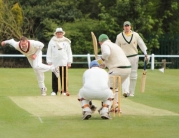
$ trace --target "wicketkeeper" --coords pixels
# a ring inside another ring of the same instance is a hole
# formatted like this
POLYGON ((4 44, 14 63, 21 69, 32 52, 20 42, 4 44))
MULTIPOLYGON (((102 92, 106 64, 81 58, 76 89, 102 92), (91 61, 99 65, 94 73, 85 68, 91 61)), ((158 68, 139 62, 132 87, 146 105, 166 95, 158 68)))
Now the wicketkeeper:
MULTIPOLYGON (((102 54, 101 58, 103 61, 105 65, 108 69, 108 74, 112 76, 120 76, 121 78, 121 82, 123 83, 129 75, 131 71, 131 65, 122 49, 117 45, 116 44, 111 42, 106 34, 101 34, 98 39, 101 47, 101 52, 102 54)), ((118 89, 116 89, 116 93, 115 98, 118 103, 118 89)), ((113 86, 112 81, 110 84, 111 89, 113 86)), ((116 88, 118 88, 118 83, 117 81, 116 88)))
POLYGON ((43 96, 47 95, 46 94, 47 89, 44 83, 44 72, 48 71, 52 71, 58 78, 59 74, 59 70, 52 65, 49 65, 51 66, 42 63, 42 49, 44 46, 45 45, 41 42, 33 40, 29 40, 25 37, 21 37, 20 39, 21 40, 17 42, 13 39, 8 40, 0 42, 3 47, 6 44, 8 44, 12 46, 17 50, 21 52, 22 54, 26 56, 28 60, 36 75, 38 82, 39 87, 41 90, 42 97, 43 96))
POLYGON ((79 94, 79 98, 78 100, 80 101, 83 112, 83 118, 81 119, 85 120, 90 118, 92 113, 96 110, 96 107, 90 102, 93 100, 99 100, 103 102, 102 107, 99 111, 100 114, 102 119, 110 119, 109 113, 110 111, 113 98, 113 92, 110 90, 109 85, 109 77, 107 72, 103 69, 99 68, 99 65, 97 61, 95 60, 90 63, 90 69, 86 70, 83 75, 83 87, 80 89, 79 94))

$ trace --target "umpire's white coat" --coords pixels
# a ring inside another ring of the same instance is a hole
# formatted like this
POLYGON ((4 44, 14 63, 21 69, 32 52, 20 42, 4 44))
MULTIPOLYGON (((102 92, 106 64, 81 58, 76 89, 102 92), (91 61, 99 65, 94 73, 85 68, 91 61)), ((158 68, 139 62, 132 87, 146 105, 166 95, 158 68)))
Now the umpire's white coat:
POLYGON ((55 67, 60 66, 67 66, 68 63, 72 63, 72 57, 71 44, 70 46, 71 42, 68 38, 64 37, 60 38, 58 38, 55 36, 53 36, 48 45, 47 53, 47 57, 46 59, 48 64, 53 64, 55 67))
MULTIPOLYGON (((79 94, 79 98, 83 98, 86 99, 81 102, 81 106, 86 105, 84 104, 89 104, 89 101, 92 100, 100 100, 104 103, 110 106, 111 106, 111 102, 108 100, 106 99, 114 97, 113 96, 113 94, 109 87, 109 78, 108 74, 105 70, 98 67, 92 67, 92 68, 85 71, 83 75, 83 87, 80 89, 79 94)), ((83 111, 87 110, 87 111, 91 109, 87 108, 84 108, 83 111)))

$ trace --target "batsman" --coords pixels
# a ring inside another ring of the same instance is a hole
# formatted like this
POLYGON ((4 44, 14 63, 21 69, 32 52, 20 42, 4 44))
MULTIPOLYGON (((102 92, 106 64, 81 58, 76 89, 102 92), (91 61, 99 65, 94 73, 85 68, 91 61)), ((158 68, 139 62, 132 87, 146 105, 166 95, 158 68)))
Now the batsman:
MULTIPOLYGON (((98 39, 101 49, 102 56, 100 57, 103 62, 104 66, 105 66, 108 68, 108 72, 109 76, 120 76, 121 78, 121 82, 123 83, 130 74, 131 72, 131 65, 122 49, 117 45, 114 43, 110 41, 109 37, 105 34, 101 34, 98 39)), ((115 101, 119 102, 118 101, 118 83, 116 85, 115 101)), ((115 89, 113 88, 113 84, 111 81, 110 84, 111 89, 115 89)))
POLYGON ((138 63, 139 59, 137 46, 139 46, 142 52, 144 53, 146 62, 150 61, 149 60, 149 56, 147 54, 147 48, 144 42, 140 36, 139 35, 139 34, 131 30, 131 24, 129 21, 125 21, 123 25, 123 27, 124 31, 122 33, 118 34, 116 39, 116 43, 124 52, 132 66, 130 75, 125 81, 122 85, 122 88, 123 94, 125 97, 130 96, 134 96, 135 92, 135 91, 137 76, 138 63))

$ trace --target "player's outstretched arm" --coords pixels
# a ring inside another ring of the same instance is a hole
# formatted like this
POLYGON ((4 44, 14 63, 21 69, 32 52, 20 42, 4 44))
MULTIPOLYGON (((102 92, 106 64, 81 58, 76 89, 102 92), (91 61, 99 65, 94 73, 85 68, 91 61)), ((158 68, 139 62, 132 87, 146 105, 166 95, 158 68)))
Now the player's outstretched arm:
POLYGON ((5 46, 5 42, 3 40, 1 43, 1 46, 5 46))
POLYGON ((17 42, 13 39, 9 39, 11 40, 6 40, 1 42, 1 45, 4 46, 7 44, 8 44, 14 47, 15 49, 17 47, 19 42, 17 42))

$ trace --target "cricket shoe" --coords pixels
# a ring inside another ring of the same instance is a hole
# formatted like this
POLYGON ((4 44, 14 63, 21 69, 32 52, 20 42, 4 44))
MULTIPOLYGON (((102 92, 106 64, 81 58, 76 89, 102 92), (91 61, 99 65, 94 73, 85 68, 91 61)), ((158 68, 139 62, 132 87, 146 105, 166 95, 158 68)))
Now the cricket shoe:
POLYGON ((123 96, 126 97, 124 98, 129 97, 129 93, 123 93, 123 96))
POLYGON ((129 94, 130 97, 134 97, 134 94, 129 94))
POLYGON ((46 94, 47 88, 45 87, 43 88, 41 88, 41 94, 42 96, 46 96, 46 94))
POLYGON ((112 119, 109 114, 110 113, 103 113, 101 116, 102 119, 112 119))
POLYGON ((51 96, 56 96, 57 95, 54 91, 53 93, 52 91, 51 96))
POLYGON ((66 92, 64 91, 62 92, 61 90, 61 95, 62 95, 66 96, 66 92))
POLYGON ((84 111, 83 113, 83 117, 82 120, 88 120, 90 118, 92 113, 88 111, 84 111))
POLYGON ((93 105, 91 105, 90 108, 93 114, 96 110, 97 108, 97 107, 93 105))
POLYGON ((56 76, 58 79, 59 75, 59 67, 54 67, 52 70, 52 71, 56 76))

